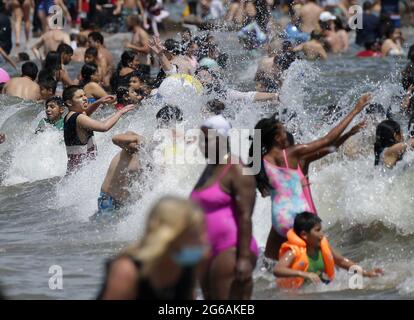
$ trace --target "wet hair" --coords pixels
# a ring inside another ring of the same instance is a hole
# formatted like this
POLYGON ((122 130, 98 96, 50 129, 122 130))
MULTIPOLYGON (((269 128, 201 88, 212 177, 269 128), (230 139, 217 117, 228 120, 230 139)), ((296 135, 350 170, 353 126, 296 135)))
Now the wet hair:
POLYGON ((288 70, 290 66, 296 59, 296 53, 291 51, 286 51, 288 52, 283 53, 280 55, 275 56, 274 61, 275 64, 278 65, 282 72, 283 71, 288 70))
POLYGON ((18 52, 18 57, 19 61, 29 61, 30 59, 29 55, 25 52, 20 52, 19 54, 18 52))
POLYGON ((183 113, 181 109, 176 106, 168 105, 166 105, 158 111, 156 115, 156 118, 158 122, 159 126, 168 126, 170 125, 172 121, 181 122, 183 119, 183 113))
POLYGON ((100 32, 95 31, 90 33, 89 32, 88 38, 91 38, 94 42, 98 42, 103 45, 104 43, 104 38, 100 32))
POLYGON ((385 148, 389 147, 395 144, 396 142, 394 135, 396 134, 400 134, 401 130, 400 126, 396 121, 392 120, 384 120, 377 126, 376 131, 376 140, 374 146, 375 161, 374 165, 378 165, 379 163, 380 156, 385 148))
POLYGON ((81 47, 85 47, 87 44, 87 42, 88 40, 86 36, 82 34, 78 34, 76 38, 77 45, 81 47))
POLYGON ((259 83, 265 87, 265 91, 268 92, 276 92, 278 88, 278 85, 274 78, 272 77, 267 76, 265 72, 263 71, 258 71, 255 76, 255 80, 258 84, 259 83))
POLYGON ((386 112, 382 104, 376 103, 370 103, 365 109, 366 114, 377 114, 386 115, 386 112))
POLYGON ((34 62, 28 61, 23 64, 21 69, 22 73, 23 76, 27 76, 33 80, 33 82, 36 78, 38 74, 38 70, 39 71, 37 66, 34 62))
POLYGON ((82 82, 82 84, 83 86, 91 81, 92 76, 98 71, 98 68, 96 64, 92 63, 88 63, 84 64, 81 70, 82 82))
POLYGON ((127 102, 125 98, 125 95, 128 95, 129 91, 129 89, 125 87, 119 87, 116 91, 117 102, 121 104, 126 104, 127 102))
POLYGON ((254 126, 255 132, 253 139, 253 142, 249 150, 249 157, 253 157, 253 145, 256 143, 260 143, 261 147, 261 163, 260 172, 255 175, 258 190, 260 191, 262 195, 266 194, 272 187, 269 182, 268 178, 264 169, 263 160, 264 155, 269 152, 272 148, 274 144, 274 136, 279 132, 279 127, 282 123, 277 119, 272 117, 262 119, 254 126), (260 130, 260 141, 256 141, 259 139, 257 130, 260 130))
POLYGON ((226 53, 220 53, 217 59, 217 62, 220 67, 224 69, 228 68, 227 67, 228 59, 228 54, 226 53))
POLYGON ((376 44, 376 40, 374 39, 369 39, 364 42, 364 46, 366 50, 372 50, 375 44, 376 44))
POLYGON ((293 229, 295 233, 296 233, 299 237, 302 231, 309 233, 317 224, 321 224, 322 220, 315 214, 306 211, 301 213, 297 214, 294 220, 293 229))
POLYGON ((316 40, 318 41, 322 39, 322 35, 319 31, 313 30, 310 35, 311 40, 316 40))
POLYGON ((47 77, 37 81, 39 82, 39 86, 47 90, 51 90, 53 95, 54 94, 55 94, 57 86, 57 80, 56 82, 53 78, 47 77))
POLYGON ((141 19, 138 15, 134 14, 136 15, 131 15, 127 17, 128 21, 134 25, 140 25, 142 24, 142 20, 141 19))
POLYGON ((61 54, 59 55, 66 54, 73 55, 73 48, 69 45, 65 43, 60 43, 57 49, 57 53, 61 54))
POLYGON ((391 37, 395 30, 395 27, 394 26, 390 26, 387 28, 386 29, 384 33, 386 39, 391 38, 391 37))
POLYGON ((66 105, 66 102, 72 100, 74 96, 76 91, 81 90, 82 90, 82 87, 78 85, 72 85, 67 87, 63 90, 62 97, 62 98, 66 105))
POLYGON ((65 106, 63 99, 60 97, 54 96, 50 98, 45 101, 45 106, 46 106, 51 102, 52 102, 58 105, 59 108, 64 108, 65 106))
POLYGON ((92 56, 96 58, 98 57, 98 50, 96 48, 90 47, 86 49, 85 52, 85 56, 88 55, 92 56))
POLYGON ((414 44, 410 46, 409 49, 407 56, 407 59, 414 63, 414 44))
POLYGON ((326 31, 326 30, 330 30, 330 25, 329 21, 319 21, 319 25, 321 30, 326 31))
POLYGON ((225 108, 225 104, 221 101, 218 99, 215 99, 208 101, 206 105, 208 111, 216 115, 222 114, 225 108))
POLYGON ((43 70, 47 73, 52 77, 55 78, 55 77, 54 73, 62 68, 61 62, 61 58, 59 53, 55 51, 50 51, 47 55, 43 65, 43 70))
POLYGON ((290 132, 286 132, 287 138, 287 140, 289 144, 289 146, 293 146, 295 144, 295 140, 293 134, 290 132))
POLYGON ((122 67, 129 67, 129 63, 133 62, 134 58, 136 57, 136 53, 131 50, 127 50, 123 52, 121 56, 120 65, 122 67))
POLYGON ((179 55, 181 52, 181 46, 179 42, 173 39, 166 39, 164 43, 164 48, 165 46, 166 51, 174 55, 179 55))

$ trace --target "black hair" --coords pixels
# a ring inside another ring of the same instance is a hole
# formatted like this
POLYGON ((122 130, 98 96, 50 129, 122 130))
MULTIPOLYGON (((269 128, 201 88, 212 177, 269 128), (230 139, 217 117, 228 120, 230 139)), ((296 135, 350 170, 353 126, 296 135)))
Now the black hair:
POLYGON ((91 77, 98 71, 98 68, 96 64, 92 63, 88 63, 84 64, 81 70, 82 82, 83 87, 85 85, 91 81, 91 77))
POLYGON ((38 84, 39 82, 39 86, 44 88, 47 90, 52 90, 52 94, 55 94, 57 86, 57 81, 52 78, 48 77, 40 79, 39 78, 38 84))
POLYGON ((319 31, 313 30, 310 35, 310 37, 312 40, 316 40, 318 41, 322 39, 322 35, 319 31))
POLYGON ((414 44, 410 46, 409 49, 407 56, 407 59, 414 63, 414 44))
POLYGON ((73 48, 69 45, 65 43, 60 43, 56 51, 61 55, 62 54, 72 54, 74 53, 73 48))
POLYGON ((274 61, 275 64, 278 65, 282 72, 283 71, 288 70, 290 66, 296 59, 296 53, 292 51, 285 51, 287 52, 283 53, 280 55, 275 56, 274 61))
POLYGON ((82 88, 81 86, 77 85, 72 85, 67 87, 63 90, 62 97, 62 98, 65 103, 65 105, 67 101, 72 100, 72 99, 74 95, 77 90, 81 90, 82 88))
POLYGON ((290 146, 293 146, 295 144, 295 140, 293 135, 292 133, 287 131, 286 134, 287 136, 287 140, 290 146))
POLYGON ((134 51, 130 50, 127 50, 122 53, 120 63, 120 67, 129 67, 129 64, 133 61, 136 56, 136 54, 134 51))
POLYGON ((366 114, 380 114, 385 116, 386 114, 386 112, 382 104, 376 103, 370 103, 365 109, 366 114))
POLYGON ((364 46, 366 50, 372 50, 372 49, 376 43, 376 40, 374 39, 369 39, 364 42, 364 46))
MULTIPOLYGON (((42 73, 42 77, 50 77, 54 79, 55 79, 56 74, 55 76, 56 71, 61 70, 62 67, 60 54, 55 51, 49 51, 47 55, 43 65, 42 73)), ((40 73, 39 75, 39 80, 40 78, 40 73)))
POLYGON ((408 133, 410 137, 410 138, 414 138, 414 115, 412 115, 408 123, 408 133))
POLYGON ((33 62, 29 61, 30 62, 25 62, 22 66, 21 70, 23 76, 27 76, 33 80, 33 82, 36 78, 39 70, 38 69, 37 65, 33 62))
POLYGON ((294 220, 293 229, 296 234, 296 235, 300 236, 301 232, 303 231, 307 233, 309 233, 317 224, 321 224, 322 222, 321 218, 317 215, 306 211, 301 213, 297 214, 294 220))
POLYGON ((82 34, 78 34, 76 38, 77 45, 80 47, 85 47, 87 44, 88 40, 86 36, 82 34))
POLYGON ((395 27, 394 26, 390 26, 387 28, 386 29, 384 33, 386 39, 390 38, 395 30, 395 27))
POLYGON ((98 57, 98 51, 97 49, 93 47, 90 47, 86 49, 85 52, 85 56, 88 55, 90 55, 96 58, 98 57))
POLYGON ((217 62, 220 67, 224 69, 228 68, 227 67, 228 59, 228 54, 226 53, 220 53, 217 59, 217 62))
POLYGON ((118 87, 117 91, 116 89, 117 102, 125 105, 127 102, 125 98, 125 95, 128 95, 129 91, 129 89, 125 87, 118 87))
POLYGON ((377 126, 376 131, 376 140, 374 146, 375 161, 374 165, 378 165, 379 163, 380 156, 385 148, 389 147, 395 144, 396 142, 394 135, 396 134, 400 134, 401 130, 400 126, 396 121, 392 120, 384 120, 377 126))
POLYGON ((218 99, 214 99, 209 101, 208 101, 206 105, 208 111, 215 114, 216 115, 222 114, 225 108, 225 104, 221 101, 218 99))
POLYGON ((29 55, 25 52, 19 52, 18 55, 19 61, 29 61, 30 59, 29 55))
POLYGON ((54 102, 56 104, 61 108, 64 108, 65 106, 63 99, 60 97, 54 96, 50 98, 48 98, 45 102, 45 106, 47 106, 50 102, 54 102))
POLYGON ((183 118, 183 113, 181 109, 176 106, 168 105, 166 105, 158 111, 156 115, 156 118, 158 122, 159 126, 163 127, 164 126, 169 126, 172 121, 182 122, 183 118))
POLYGON ((263 196, 268 193, 268 192, 272 187, 269 182, 268 178, 264 169, 263 160, 264 155, 270 151, 274 145, 274 136, 279 132, 279 127, 282 123, 274 117, 271 117, 262 119, 254 126, 255 132, 252 143, 249 150, 249 157, 254 157, 253 147, 255 143, 260 143, 261 149, 261 163, 260 172, 255 175, 258 190, 260 191, 263 196), (256 141, 259 139, 259 132, 260 134, 260 141, 256 141))
POLYGON ((166 39, 164 43, 165 50, 174 55, 179 55, 181 52, 181 46, 179 42, 173 39, 166 39))
POLYGON ((89 32, 88 38, 93 38, 91 39, 95 42, 98 42, 102 44, 103 46, 104 42, 104 38, 100 32, 95 31, 90 33, 89 32))

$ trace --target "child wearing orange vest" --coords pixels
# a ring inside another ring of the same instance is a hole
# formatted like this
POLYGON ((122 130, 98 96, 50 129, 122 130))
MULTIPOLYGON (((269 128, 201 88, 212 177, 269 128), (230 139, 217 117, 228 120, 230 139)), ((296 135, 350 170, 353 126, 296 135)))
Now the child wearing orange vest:
MULTIPOLYGON (((357 264, 333 251, 322 231, 321 220, 318 216, 309 212, 302 212, 295 217, 293 229, 288 230, 287 237, 288 241, 282 244, 279 253, 280 260, 274 269, 274 274, 277 278, 277 286, 283 288, 300 288, 306 280, 316 284, 322 282, 327 283, 334 279, 335 270, 335 266, 348 270, 352 266, 357 264)), ((376 268, 370 271, 362 271, 363 277, 377 277, 383 274, 382 269, 376 268)))

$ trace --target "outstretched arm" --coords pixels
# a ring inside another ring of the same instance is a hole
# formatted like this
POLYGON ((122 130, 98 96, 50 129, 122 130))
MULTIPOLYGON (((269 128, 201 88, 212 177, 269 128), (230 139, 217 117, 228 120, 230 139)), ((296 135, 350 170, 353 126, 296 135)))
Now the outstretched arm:
POLYGON ((83 114, 78 116, 77 121, 80 127, 84 128, 84 129, 93 131, 102 132, 106 132, 108 131, 116 124, 123 114, 131 110, 136 106, 133 105, 129 105, 118 111, 113 115, 107 119, 103 121, 98 121, 91 118, 83 114))
MULTIPOLYGON (((348 271, 350 267, 357 265, 356 263, 344 257, 338 253, 333 250, 332 249, 332 254, 334 259, 335 265, 339 267, 348 271)), ((363 270, 361 267, 362 271, 362 275, 365 277, 377 277, 382 275, 383 274, 383 270, 379 268, 375 268, 369 271, 363 270)))
POLYGON ((158 57, 160 61, 161 66, 165 73, 173 70, 173 66, 169 60, 167 58, 164 53, 165 48, 163 46, 160 41, 159 37, 153 37, 149 42, 149 47, 158 57))
POLYGON ((108 103, 112 103, 116 100, 115 96, 111 95, 109 95, 101 98, 96 101, 88 106, 88 107, 84 113, 89 116, 95 112, 102 104, 108 103))
POLYGON ((308 154, 316 151, 324 147, 332 145, 340 136, 346 128, 354 118, 355 116, 359 114, 370 100, 371 98, 370 94, 365 94, 359 99, 354 108, 348 115, 324 137, 313 142, 306 144, 295 145, 290 152, 300 158, 308 154))

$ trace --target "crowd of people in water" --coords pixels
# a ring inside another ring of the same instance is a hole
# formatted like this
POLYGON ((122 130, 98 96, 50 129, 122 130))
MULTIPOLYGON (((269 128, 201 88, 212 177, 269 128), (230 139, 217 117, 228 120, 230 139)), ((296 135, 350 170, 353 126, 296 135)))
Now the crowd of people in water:
MULTIPOLYGON (((335 151, 355 135, 375 124, 374 140, 371 146, 376 159, 374 165, 386 169, 392 169, 414 145, 414 44, 407 49, 401 27, 399 1, 363 1, 363 28, 356 30, 355 42, 362 48, 356 57, 376 59, 387 56, 409 57, 407 65, 401 73, 402 85, 406 93, 401 99, 401 113, 411 137, 405 139, 401 125, 390 111, 372 100, 370 92, 362 95, 348 113, 338 120, 327 134, 311 142, 299 144, 276 114, 262 118, 253 128, 260 133, 251 137, 250 156, 256 143, 260 145, 260 170, 256 175, 244 173, 249 169, 229 147, 231 120, 224 111, 234 103, 266 102, 278 108, 279 92, 290 66, 298 59, 327 60, 330 56, 347 53, 350 45, 349 8, 359 2, 350 0, 232 0, 186 0, 181 21, 202 31, 217 28, 232 31, 246 50, 261 50, 265 53, 258 65, 255 77, 256 91, 244 92, 228 88, 223 77, 231 61, 211 31, 200 33, 184 27, 177 36, 165 37, 164 23, 170 14, 162 0, 75 1, 55 0, 0 0, 0 55, 15 69, 20 65, 19 75, 12 78, 0 67, 0 85, 3 94, 42 103, 46 113, 33 134, 40 134, 47 130, 61 130, 67 153, 67 176, 74 175, 86 164, 94 160, 99 149, 94 138, 94 132, 108 132, 128 113, 140 112, 139 106, 149 99, 158 99, 159 105, 156 116, 158 127, 173 130, 185 117, 180 106, 165 102, 162 89, 178 82, 184 83, 196 94, 210 97, 202 110, 200 149, 208 162, 188 199, 169 196, 161 198, 150 211, 145 228, 138 242, 125 249, 108 262, 104 281, 98 299, 196 299, 195 288, 200 285, 204 299, 251 299, 254 284, 252 276, 259 254, 258 245, 252 234, 252 216, 257 194, 270 199, 272 224, 264 253, 267 258, 279 261, 271 267, 279 288, 296 289, 311 283, 328 283, 334 279, 336 267, 348 269, 356 263, 342 256, 331 247, 323 231, 317 208, 313 202, 308 173, 310 164, 335 151), (130 41, 124 43, 124 51, 117 60, 105 45, 106 34, 113 32, 130 32, 130 41), (48 19, 53 5, 60 6, 72 32, 49 28, 48 19), (23 47, 20 35, 23 21, 26 45, 32 33, 41 32, 31 47, 23 47), (83 63, 79 75, 72 79, 66 69, 73 62, 83 63), (93 118, 93 113, 102 108, 113 114, 104 119, 93 118), (367 119, 346 130, 360 113, 367 119)), ((138 180, 143 169, 139 156, 146 140, 134 131, 113 135, 112 142, 121 149, 111 161, 99 195, 97 212, 89 219, 93 221, 116 216, 131 196, 129 186, 138 180)), ((385 271, 376 268, 362 271, 365 277, 379 277, 385 271)), ((413 2, 405 2, 407 14, 412 15, 413 2)), ((7 134, 0 133, 0 144, 8 144, 7 134)), ((336 110, 334 105, 326 114, 333 115, 336 110)), ((183 2, 170 1, 169 6, 183 2)))

